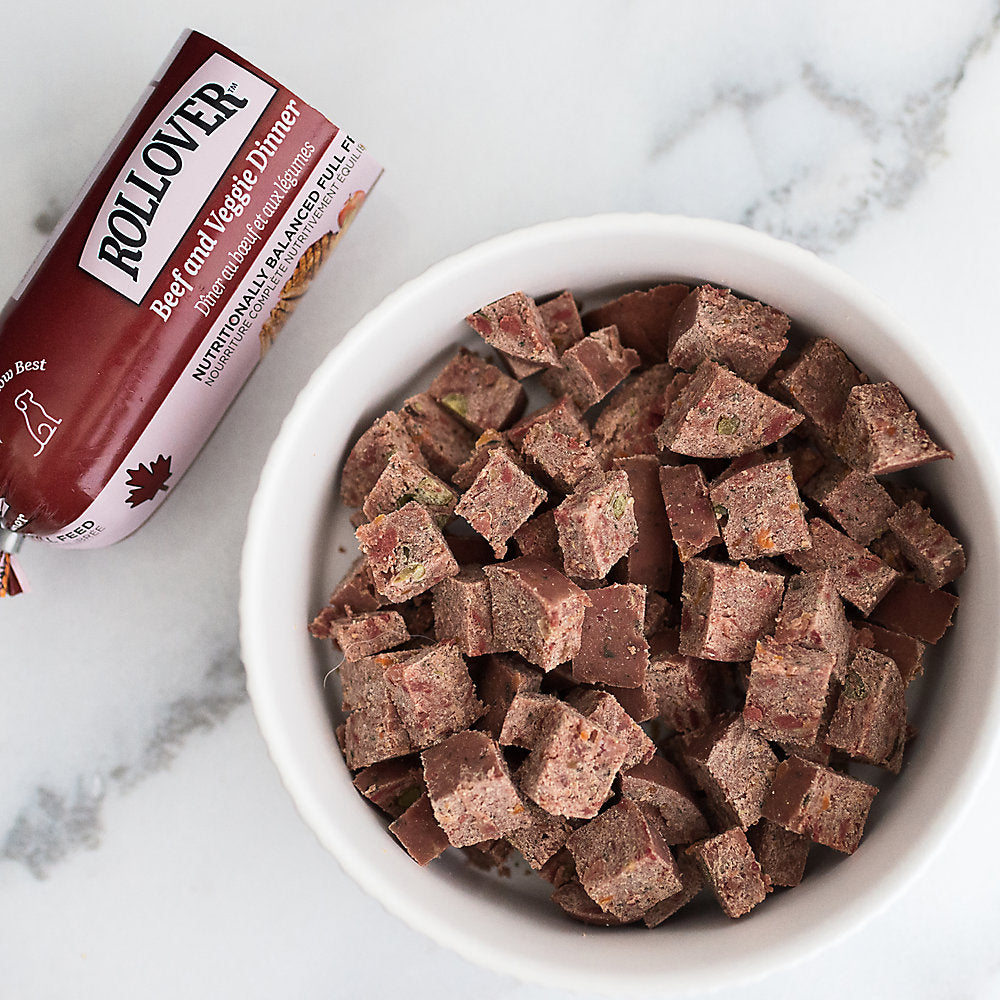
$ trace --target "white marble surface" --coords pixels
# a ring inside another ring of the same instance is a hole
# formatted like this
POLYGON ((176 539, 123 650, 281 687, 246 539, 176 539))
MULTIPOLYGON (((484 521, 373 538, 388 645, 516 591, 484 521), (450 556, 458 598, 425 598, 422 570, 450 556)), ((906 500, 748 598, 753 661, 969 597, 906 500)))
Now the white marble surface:
MULTIPOLYGON (((612 210, 682 212, 739 221, 804 244, 872 286, 920 332, 941 364, 961 366, 972 403, 996 420, 995 274, 1000 252, 999 4, 976 0, 945 2, 680 2, 348 3, 289 5, 182 0, 140 8, 112 0, 83 5, 42 1, 6 7, 0 126, 0 296, 7 296, 182 27, 196 26, 237 49, 364 139, 387 172, 338 253, 167 505, 136 536, 108 550, 70 554, 27 545, 21 557, 34 591, 0 607, 3 635, 0 719, 0 996, 14 998, 223 998, 388 996, 402 986, 415 998, 475 995, 488 1000, 536 1000, 551 993, 479 969, 429 943, 360 893, 301 823, 266 753, 247 700, 237 645, 238 564, 246 514, 268 446, 309 373, 351 325, 395 286, 443 256, 497 233, 541 220, 612 210)), ((993 862, 1000 769, 994 764, 986 786, 924 877, 859 935, 739 993, 744 998, 815 996, 1000 997, 1000 882, 993 862)))

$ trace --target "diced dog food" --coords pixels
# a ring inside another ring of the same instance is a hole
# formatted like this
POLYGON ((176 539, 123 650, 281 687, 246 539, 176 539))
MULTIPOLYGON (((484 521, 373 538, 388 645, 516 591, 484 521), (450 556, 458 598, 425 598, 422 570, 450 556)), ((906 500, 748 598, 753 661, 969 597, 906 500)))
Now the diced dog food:
POLYGON ((863 546, 868 545, 887 530, 889 518, 897 512, 897 506, 882 484, 875 477, 834 461, 810 480, 804 492, 835 520, 849 537, 863 546))
POLYGON ((627 745, 565 703, 558 700, 546 716, 540 735, 527 759, 515 775, 521 791, 547 812, 571 818, 591 818, 596 816, 611 794, 612 784, 628 753, 627 745))
POLYGON ((428 795, 424 793, 420 797, 389 825, 388 829, 400 842, 417 863, 424 866, 444 852, 450 845, 449 839, 435 818, 428 795))
POLYGON ((788 344, 787 335, 790 324, 788 316, 757 301, 740 299, 729 290, 703 285, 691 291, 676 310, 669 333, 669 363, 675 367, 692 371, 705 359, 720 363, 748 382, 757 384, 773 366, 788 344))
POLYGON ((599 580, 626 554, 638 538, 638 528, 634 513, 634 500, 630 491, 628 476, 624 471, 618 470, 586 481, 553 511, 566 574, 586 580, 599 580))
POLYGON ((633 720, 614 696, 609 692, 587 687, 571 691, 566 700, 575 709, 625 744, 627 752, 620 768, 627 769, 650 760, 656 752, 656 746, 640 725, 633 720))
POLYGON ((398 818, 426 792, 421 765, 416 757, 393 758, 367 767, 355 774, 354 784, 364 796, 393 818, 398 818))
POLYGON ((385 666, 384 673, 390 696, 415 749, 429 747, 447 736, 471 726, 483 713, 484 707, 477 699, 465 659, 452 643, 445 642, 421 648, 404 658, 392 658, 385 666))
POLYGON ((615 325, 592 332, 566 350, 560 357, 561 368, 549 368, 541 377, 542 384, 554 395, 568 395, 582 411, 586 411, 606 397, 641 362, 637 352, 622 345, 615 325))
POLYGON ((494 635, 501 649, 517 652, 546 671, 572 659, 579 652, 585 609, 590 602, 585 592, 548 564, 530 557, 521 557, 501 564, 484 567, 490 586, 493 611, 494 635))
POLYGON ((611 325, 617 326, 622 343, 638 352, 645 364, 665 361, 669 348, 669 334, 677 308, 690 292, 689 285, 671 283, 644 290, 630 292, 604 305, 586 312, 583 317, 584 329, 591 331, 611 325))
POLYGON ((733 457, 773 444, 802 422, 802 416, 714 362, 707 359, 701 363, 670 405, 663 422, 656 433, 656 441, 662 447, 679 454, 699 458, 733 457))
POLYGON ((514 746, 529 750, 533 749, 538 741, 544 722, 552 708, 559 702, 555 695, 526 691, 518 691, 514 696, 507 710, 498 740, 501 746, 514 746))
POLYGON ((489 356, 458 347, 429 386, 363 430, 345 461, 340 486, 361 553, 308 626, 311 635, 337 643, 344 655, 330 675, 339 677, 343 720, 334 731, 358 791, 380 810, 391 833, 420 866, 455 847, 481 870, 504 875, 520 865, 552 883, 552 899, 568 917, 592 926, 661 926, 707 887, 730 918, 747 914, 775 888, 792 888, 808 877, 813 842, 848 855, 858 848, 877 786, 845 773, 897 773, 914 729, 908 722, 908 684, 921 673, 926 646, 941 641, 959 605, 955 584, 966 566, 963 546, 938 519, 933 496, 894 473, 952 455, 929 437, 893 382, 873 382, 829 339, 804 340, 781 311, 710 285, 665 284, 592 307, 567 289, 537 300, 517 290, 468 315, 489 356))
POLYGON ((464 655, 474 657, 497 652, 492 623, 492 606, 488 580, 481 566, 463 565, 457 574, 442 581, 432 591, 435 636, 440 640, 452 639, 464 655))
POLYGON ((376 590, 390 602, 401 602, 423 593, 444 579, 458 573, 458 565, 439 527, 425 507, 411 500, 399 509, 360 526, 356 532, 359 545, 367 557, 376 590))
POLYGON ((626 554, 625 573, 628 582, 642 585, 654 590, 668 591, 672 579, 675 548, 660 483, 660 463, 654 455, 638 455, 614 460, 613 467, 626 473, 630 492, 634 501, 633 512, 637 525, 638 537, 626 554))
POLYGON ((839 346, 828 338, 818 338, 810 342, 788 369, 775 373, 774 380, 777 396, 796 408, 805 418, 806 425, 829 447, 836 443, 846 403, 852 389, 868 380, 847 357, 839 346))
POLYGON ((522 526, 546 498, 546 493, 509 455, 505 448, 494 448, 488 452, 485 464, 465 491, 455 508, 455 513, 463 518, 490 543, 497 558, 503 558, 507 549, 507 542, 518 528, 522 526))
POLYGON ((579 682, 631 688, 641 687, 644 682, 649 659, 647 642, 643 632, 645 612, 645 588, 632 584, 614 585, 587 591, 590 606, 585 609, 580 648, 572 660, 572 677, 579 682))
POLYGON ((696 558, 688 561, 684 567, 679 652, 706 659, 736 662, 750 660, 759 638, 772 632, 783 595, 785 580, 780 573, 755 570, 743 563, 737 565, 696 558))
POLYGON ((966 564, 963 548, 949 532, 932 518, 929 511, 912 500, 887 520, 905 558, 916 570, 918 577, 925 583, 935 588, 940 588, 952 582, 964 572, 966 564))
POLYGON ((834 663, 834 656, 827 651, 765 640, 758 643, 751 667, 743 714, 745 723, 766 738, 777 742, 810 745, 816 743, 825 713, 834 663))
POLYGON ((622 797, 652 806, 659 812, 663 821, 661 832, 669 845, 688 844, 710 835, 708 822, 696 803, 694 795, 678 769, 664 757, 654 756, 621 772, 620 781, 622 797))
POLYGON ((427 392, 408 398, 399 412, 399 417, 410 436, 417 445, 429 470, 443 481, 450 481, 460 466, 468 460, 474 448, 476 437, 470 430, 447 411, 427 392))
POLYGON ((477 692, 479 699, 486 707, 486 712, 481 722, 481 727, 495 739, 499 739, 509 706, 518 692, 538 692, 544 674, 540 669, 530 664, 517 654, 509 652, 487 656, 477 681, 477 692))
POLYGON ((763 804, 763 816, 787 830, 808 836, 812 841, 848 854, 853 853, 859 845, 870 807, 877 792, 875 786, 793 755, 779 764, 763 804))
POLYGON ((482 733, 467 730, 451 736, 425 750, 422 755, 424 776, 435 818, 453 846, 470 846, 486 840, 500 838, 531 821, 511 776, 507 764, 496 742, 482 733))
POLYGON ((766 740, 746 724, 742 716, 723 715, 704 729, 679 736, 677 741, 682 765, 694 782, 706 794, 709 809, 722 827, 737 826, 745 830, 760 818, 762 804, 779 760, 766 740))
POLYGON ((837 448, 842 458, 857 469, 875 475, 896 472, 946 458, 953 458, 952 453, 938 446, 918 423, 916 414, 908 406, 898 388, 891 382, 856 386, 850 391, 838 431, 837 448))
POLYGON ((731 918, 741 918, 765 899, 770 888, 763 875, 761 867, 748 843, 745 831, 736 827, 687 847, 687 853, 698 861, 705 879, 726 915, 731 918))
POLYGON ((646 454, 655 455, 661 451, 656 439, 656 432, 664 420, 666 409, 666 391, 674 376, 674 369, 666 364, 660 364, 634 375, 619 386, 608 398, 594 421, 591 443, 603 467, 610 470, 614 459, 646 454))
POLYGON ((455 491, 446 483, 428 471, 425 466, 395 452, 391 457, 364 502, 362 509, 368 519, 373 520, 380 514, 386 514, 398 509, 412 500, 425 507, 440 527, 444 528, 452 518, 457 499, 455 491))
POLYGON ((404 643, 411 637, 403 617, 396 611, 384 610, 364 613, 360 615, 330 623, 330 636, 343 653, 347 660, 356 660, 382 652, 404 643))
POLYGON ((534 300, 521 290, 507 295, 482 307, 466 317, 466 321, 485 341, 509 358, 541 365, 556 365, 559 361, 557 351, 548 332, 543 318, 534 300))
POLYGON ((774 887, 792 887, 800 884, 804 875, 811 842, 805 835, 789 831, 763 817, 747 833, 747 839, 760 866, 764 881, 774 887))
POLYGON ((959 603, 958 597, 944 590, 933 588, 917 581, 899 579, 885 597, 872 612, 872 618, 885 627, 934 645, 941 639, 952 622, 952 617, 959 603))
POLYGON ((573 856, 580 882, 589 896, 605 911, 624 921, 638 920, 655 904, 681 890, 681 881, 673 854, 639 806, 624 798, 586 825, 573 832, 565 843, 573 856))
POLYGON ((436 401, 469 428, 479 434, 489 429, 502 430, 514 423, 522 414, 526 404, 525 390, 518 381, 507 376, 499 368, 462 347, 430 385, 428 392, 436 401))
POLYGON ((803 507, 788 458, 772 462, 764 462, 728 476, 710 489, 710 499, 720 524, 722 535, 730 560, 750 560, 797 551, 811 546, 811 538, 803 511, 803 507))
POLYGON ((809 548, 786 554, 788 560, 807 572, 830 571, 835 587, 840 595, 867 616, 889 592, 899 577, 898 573, 872 552, 818 517, 808 521, 812 544, 809 548))
POLYGON ((825 737, 827 744, 865 763, 882 766, 898 774, 906 737, 906 708, 902 678, 894 661, 886 655, 861 647, 852 659, 841 687, 835 710, 825 737))
POLYGON ((672 538, 676 546, 678 557, 684 563, 721 540, 717 516, 709 495, 704 473, 700 466, 692 463, 674 466, 664 465, 659 468, 661 492, 672 538))
POLYGON ((374 424, 362 434, 346 458, 341 476, 341 498, 347 506, 359 508, 364 502, 392 455, 396 454, 420 465, 423 461, 419 448, 396 413, 390 412, 377 419, 374 424))
POLYGON ((565 290, 545 301, 539 302, 538 306, 545 328, 559 355, 584 337, 585 333, 577 304, 571 291, 565 290))

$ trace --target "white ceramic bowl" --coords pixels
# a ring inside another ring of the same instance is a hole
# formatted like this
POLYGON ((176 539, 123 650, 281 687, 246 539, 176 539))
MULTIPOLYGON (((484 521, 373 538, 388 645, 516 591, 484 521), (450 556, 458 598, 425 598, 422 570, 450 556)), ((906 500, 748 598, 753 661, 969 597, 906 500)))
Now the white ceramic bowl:
POLYGON ((358 324, 315 373, 290 412, 270 453, 251 512, 242 568, 241 639, 251 699, 273 760, 306 822, 348 873, 395 915, 469 959, 535 982, 593 992, 676 994, 744 982, 804 957, 859 928, 918 874, 972 795, 1000 730, 1000 680, 995 599, 998 559, 997 480, 972 413, 963 412, 961 387, 931 364, 917 339, 864 287, 806 251, 738 226, 705 220, 647 215, 609 215, 545 224, 494 239, 439 263, 395 292, 358 324), (896 381, 935 438, 954 451, 957 459, 928 467, 922 478, 932 492, 936 510, 965 542, 969 558, 956 625, 930 657, 914 717, 920 732, 898 781, 883 781, 860 850, 842 861, 828 850, 800 887, 774 895, 742 921, 727 921, 710 900, 685 918, 658 928, 595 929, 572 923, 548 900, 544 882, 521 876, 501 881, 472 869, 455 851, 421 869, 399 848, 374 810, 356 793, 334 737, 332 700, 322 681, 335 662, 328 646, 311 638, 305 627, 356 554, 349 525, 336 503, 340 463, 361 428, 420 386, 456 341, 468 339, 462 316, 515 288, 537 295, 568 288, 586 301, 665 280, 708 281, 728 286, 786 311, 802 333, 833 336, 864 371, 896 381))

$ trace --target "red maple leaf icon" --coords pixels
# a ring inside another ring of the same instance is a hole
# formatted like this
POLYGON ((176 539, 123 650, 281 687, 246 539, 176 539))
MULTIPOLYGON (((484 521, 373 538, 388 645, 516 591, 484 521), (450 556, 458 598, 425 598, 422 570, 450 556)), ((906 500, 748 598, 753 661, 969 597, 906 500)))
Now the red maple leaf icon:
POLYGON ((137 469, 127 469, 129 477, 126 481, 126 485, 132 488, 125 502, 133 508, 147 501, 154 499, 158 492, 167 490, 166 482, 171 476, 171 456, 164 457, 161 453, 157 459, 148 466, 140 463, 137 469))

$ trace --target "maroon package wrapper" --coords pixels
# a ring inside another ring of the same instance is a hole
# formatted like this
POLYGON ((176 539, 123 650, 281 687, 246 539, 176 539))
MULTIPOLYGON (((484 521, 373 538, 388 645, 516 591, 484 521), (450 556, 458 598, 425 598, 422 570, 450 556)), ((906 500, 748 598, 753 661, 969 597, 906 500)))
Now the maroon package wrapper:
POLYGON ((152 85, 0 315, 0 595, 20 592, 11 556, 25 535, 67 547, 102 547, 126 537, 150 516, 190 464, 330 253, 382 171, 362 144, 243 58, 199 32, 187 31, 181 38, 152 85))

